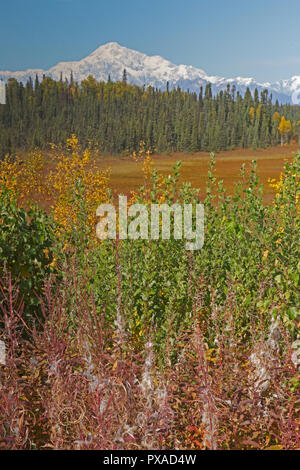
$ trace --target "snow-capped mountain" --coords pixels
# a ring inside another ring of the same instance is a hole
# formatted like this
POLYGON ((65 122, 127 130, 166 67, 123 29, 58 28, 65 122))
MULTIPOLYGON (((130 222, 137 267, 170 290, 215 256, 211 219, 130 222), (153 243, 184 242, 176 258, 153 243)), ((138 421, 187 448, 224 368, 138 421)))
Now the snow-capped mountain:
POLYGON ((268 82, 259 84, 255 79, 238 77, 228 79, 216 76, 210 76, 203 70, 188 65, 176 65, 159 56, 149 56, 145 54, 122 46, 115 42, 111 42, 101 46, 88 56, 80 61, 68 62, 61 62, 48 70, 36 69, 15 72, 5 71, 0 71, 0 78, 6 81, 11 77, 23 82, 27 81, 30 77, 34 78, 36 74, 41 78, 44 74, 59 81, 61 74, 63 78, 69 78, 72 71, 75 80, 80 82, 89 75, 93 75, 98 81, 107 81, 109 74, 112 81, 117 81, 122 79, 123 70, 126 69, 128 83, 139 85, 153 86, 160 89, 165 89, 168 81, 170 88, 179 86, 184 90, 199 92, 200 87, 211 83, 213 93, 226 89, 227 85, 235 86, 237 91, 244 93, 248 87, 252 92, 256 88, 260 91, 267 89, 272 93, 274 100, 277 99, 282 103, 292 102, 292 98, 300 88, 300 76, 295 76, 288 80, 283 80, 272 84, 268 82))

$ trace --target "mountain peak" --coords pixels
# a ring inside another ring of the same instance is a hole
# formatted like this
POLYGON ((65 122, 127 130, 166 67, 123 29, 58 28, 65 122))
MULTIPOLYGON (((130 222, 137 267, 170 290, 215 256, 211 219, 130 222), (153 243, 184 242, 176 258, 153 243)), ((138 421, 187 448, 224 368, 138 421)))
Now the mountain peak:
POLYGON ((100 46, 89 55, 81 60, 72 62, 61 62, 48 70, 31 70, 14 72, 6 71, 0 72, 0 77, 6 81, 10 76, 25 83, 30 77, 34 78, 36 74, 41 78, 44 74, 58 81, 62 73, 63 78, 69 79, 71 71, 75 80, 80 82, 89 75, 93 75, 98 81, 106 81, 109 75, 114 82, 122 79, 123 71, 126 67, 128 83, 139 85, 151 86, 164 90, 168 81, 170 89, 179 87, 183 90, 189 90, 197 93, 201 88, 211 83, 213 94, 226 89, 228 85, 235 86, 237 91, 243 94, 249 86, 251 92, 256 88, 261 92, 267 87, 273 95, 273 100, 277 99, 282 103, 291 102, 291 97, 295 90, 300 88, 300 77, 295 76, 289 79, 274 83, 260 83, 251 78, 245 78, 239 77, 226 79, 218 76, 209 76, 202 70, 192 66, 182 65, 177 65, 157 55, 149 56, 144 53, 122 46, 118 42, 112 41, 100 46))
POLYGON ((109 42, 99 46, 94 52, 94 53, 98 51, 110 51, 123 49, 124 47, 119 44, 120 43, 114 42, 109 42))
POLYGON ((131 50, 123 46, 116 42, 108 42, 108 43, 101 45, 95 50, 87 57, 86 58, 93 56, 103 55, 107 55, 111 54, 112 56, 116 54, 123 54, 131 50))
POLYGON ((122 47, 118 42, 114 41, 106 43, 103 45, 99 47, 103 47, 104 49, 104 47, 109 48, 122 47))

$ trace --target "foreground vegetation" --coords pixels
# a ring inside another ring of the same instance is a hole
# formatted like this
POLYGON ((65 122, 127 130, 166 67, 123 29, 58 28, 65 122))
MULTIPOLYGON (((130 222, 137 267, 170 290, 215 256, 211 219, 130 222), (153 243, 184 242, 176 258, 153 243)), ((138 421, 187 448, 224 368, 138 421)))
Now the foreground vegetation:
MULTIPOLYGON (((58 155, 57 164, 49 175, 43 174, 43 163, 37 152, 20 166, 7 160, 0 167, 0 231, 1 281, 0 285, 1 337, 6 345, 6 365, 0 366, 0 442, 3 448, 116 449, 299 449, 299 355, 297 351, 299 322, 299 175, 300 153, 287 165, 280 181, 271 181, 277 194, 272 204, 264 206, 255 162, 248 168, 243 167, 234 196, 228 196, 222 182, 216 183, 213 155, 207 180, 205 207, 205 244, 201 251, 187 252, 183 240, 108 240, 100 243, 95 237, 95 209, 99 203, 110 200, 108 176, 95 170, 88 150, 81 152, 75 135, 68 142, 68 149, 58 155), (32 203, 42 196, 50 199, 52 208, 47 214, 32 203), (42 181, 37 195, 30 192, 34 180, 42 181), (99 190, 93 184, 93 170, 99 190)), ((172 175, 164 177, 153 170, 150 154, 141 149, 133 158, 142 161, 145 180, 142 188, 131 196, 131 202, 200 203, 200 193, 188 184, 179 184, 180 162, 175 166, 172 175)))

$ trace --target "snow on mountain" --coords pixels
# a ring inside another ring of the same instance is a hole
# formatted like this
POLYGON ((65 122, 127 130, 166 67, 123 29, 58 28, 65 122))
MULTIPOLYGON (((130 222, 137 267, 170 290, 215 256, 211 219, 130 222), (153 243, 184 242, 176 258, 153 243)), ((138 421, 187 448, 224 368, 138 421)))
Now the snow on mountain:
POLYGON ((300 76, 294 76, 287 80, 282 80, 272 85, 272 89, 276 92, 290 97, 290 101, 294 104, 300 104, 300 76))
POLYGON ((295 76, 288 80, 284 80, 274 83, 260 83, 251 78, 245 78, 239 77, 226 79, 221 77, 207 75, 205 71, 192 66, 182 65, 176 65, 159 56, 149 56, 145 54, 122 46, 115 42, 110 42, 98 48, 88 56, 80 61, 66 62, 61 62, 48 70, 36 69, 15 72, 5 71, 0 71, 0 78, 6 81, 11 77, 23 82, 27 81, 30 77, 34 78, 36 74, 41 78, 44 74, 58 80, 62 74, 63 78, 69 78, 72 71, 75 80, 80 82, 89 75, 93 75, 98 81, 107 81, 109 74, 112 81, 117 81, 122 79, 123 70, 126 69, 128 82, 141 86, 152 86, 165 90, 168 81, 170 88, 179 86, 183 89, 198 92, 201 86, 205 87, 208 83, 212 84, 213 93, 226 89, 228 85, 235 86, 237 91, 244 93, 248 87, 252 92, 256 88, 260 91, 267 89, 272 93, 274 99, 278 99, 282 103, 291 102, 293 94, 300 90, 300 76, 295 76))

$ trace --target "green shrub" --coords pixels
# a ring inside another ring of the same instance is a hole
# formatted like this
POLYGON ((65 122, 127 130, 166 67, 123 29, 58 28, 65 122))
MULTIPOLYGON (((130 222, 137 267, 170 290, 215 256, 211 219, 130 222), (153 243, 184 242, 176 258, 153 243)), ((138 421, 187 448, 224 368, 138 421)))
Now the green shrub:
POLYGON ((10 273, 13 282, 18 281, 21 297, 23 297, 25 317, 28 320, 37 309, 38 303, 37 297, 41 294, 42 287, 46 277, 54 270, 51 265, 54 255, 54 248, 53 223, 46 213, 36 206, 28 210, 18 207, 16 200, 9 191, 3 187, 0 193, 0 274, 1 278, 5 273, 10 273))

